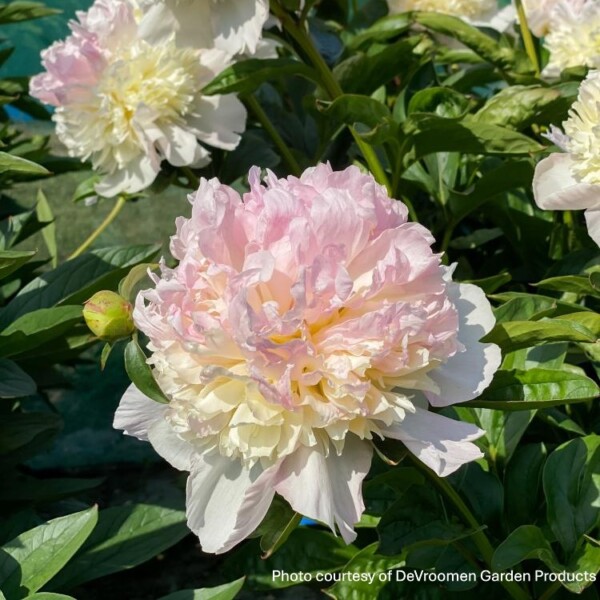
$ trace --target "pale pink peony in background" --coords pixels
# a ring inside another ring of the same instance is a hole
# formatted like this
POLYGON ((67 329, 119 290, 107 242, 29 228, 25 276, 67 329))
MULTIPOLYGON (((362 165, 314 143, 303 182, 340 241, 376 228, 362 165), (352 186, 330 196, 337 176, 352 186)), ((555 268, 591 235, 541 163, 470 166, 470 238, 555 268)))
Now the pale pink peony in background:
POLYGON ((212 44, 212 40, 196 39, 196 46, 189 46, 177 35, 176 18, 167 8, 143 10, 126 0, 97 0, 88 12, 77 12, 78 21, 71 21, 72 34, 65 40, 54 44, 41 54, 46 72, 32 78, 30 89, 33 96, 57 108, 53 116, 57 134, 72 156, 90 160, 103 177, 96 190, 99 194, 110 197, 123 192, 134 193, 149 187, 159 173, 163 159, 175 166, 200 167, 210 162, 210 152, 199 143, 230 150, 236 147, 245 128, 246 112, 240 101, 233 95, 206 97, 200 90, 230 63, 228 54, 216 48, 204 49, 212 44))
POLYGON ((364 509, 360 486, 371 465, 373 439, 395 438, 442 477, 483 455, 472 441, 484 433, 476 427, 430 412, 428 406, 441 407, 475 398, 489 384, 502 358, 497 346, 478 342, 495 325, 491 309, 483 292, 473 285, 452 283, 450 271, 431 250, 432 236, 422 225, 408 222, 405 205, 389 199, 384 188, 354 167, 336 173, 327 165, 318 165, 297 178, 278 179, 270 172, 262 185, 258 167, 250 170, 250 191, 243 196, 216 180, 203 180, 192 200, 191 219, 179 218, 170 251, 179 262, 174 270, 163 265, 161 278, 154 276, 155 288, 138 295, 134 316, 137 327, 149 337, 153 372, 170 405, 154 403, 132 386, 121 400, 114 426, 151 443, 157 452, 177 468, 189 472, 187 506, 189 527, 198 535, 205 552, 224 552, 248 536, 262 521, 275 493, 282 495, 295 511, 338 529, 348 543, 356 537, 353 529, 364 509))

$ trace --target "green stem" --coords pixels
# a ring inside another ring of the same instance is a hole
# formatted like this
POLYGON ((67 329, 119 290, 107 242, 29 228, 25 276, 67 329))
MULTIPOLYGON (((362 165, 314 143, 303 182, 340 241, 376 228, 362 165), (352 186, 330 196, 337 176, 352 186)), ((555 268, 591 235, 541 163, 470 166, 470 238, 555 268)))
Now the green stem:
MULTIPOLYGON (((275 16, 279 18, 285 29, 302 49, 320 76, 322 84, 332 101, 343 95, 343 91, 333 74, 316 48, 306 29, 298 25, 292 17, 275 2, 271 2, 271 9, 275 16)), ((378 183, 385 186, 390 196, 392 192, 391 186, 384 169, 380 162, 374 149, 360 137, 353 127, 349 127, 350 131, 366 161, 368 166, 378 183)))
POLYGON ((561 583, 558 581, 550 585, 540 597, 539 600, 548 600, 558 592, 561 587, 561 583))
POLYGON ((126 198, 120 195, 115 205, 107 216, 93 233, 69 256, 67 260, 73 259, 77 257, 87 250, 102 233, 115 219, 124 207, 126 202, 126 198))
POLYGON ((522 0, 515 0, 515 3, 519 21, 522 36, 525 48, 534 68, 537 77, 539 77, 541 73, 540 64, 531 32, 528 25, 527 19, 522 0))
POLYGON ((299 177, 302 173, 302 169, 277 130, 274 126, 258 101, 253 95, 248 95, 243 97, 244 102, 253 113, 264 129, 270 136, 280 152, 290 171, 294 175, 299 177))
POLYGON ((200 180, 192 170, 190 167, 184 166, 185 167, 180 167, 181 171, 186 177, 189 185, 191 189, 196 190, 199 188, 200 180))
MULTIPOLYGON (((471 538, 478 549, 484 561, 490 570, 492 570, 492 558, 494 553, 494 549, 486 535, 481 529, 482 527, 460 496, 444 478, 437 476, 434 472, 415 457, 410 456, 416 466, 428 476, 428 477, 446 496, 452 503, 463 520, 473 531, 471 538)), ((529 600, 530 596, 527 591, 520 586, 516 582, 504 581, 500 582, 513 600, 529 600)))

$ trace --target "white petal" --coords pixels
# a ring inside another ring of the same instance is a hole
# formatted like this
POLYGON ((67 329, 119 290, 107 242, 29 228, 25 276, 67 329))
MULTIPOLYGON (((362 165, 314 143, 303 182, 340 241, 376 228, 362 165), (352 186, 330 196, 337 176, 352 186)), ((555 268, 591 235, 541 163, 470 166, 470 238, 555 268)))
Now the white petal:
POLYGON ((554 153, 541 161, 537 164, 533 180, 533 187, 534 199, 539 207, 546 210, 569 210, 591 208, 600 208, 600 186, 577 182, 573 176, 571 168, 572 160, 569 154, 561 153, 554 153))
POLYGON ((107 175, 103 176, 102 180, 95 186, 95 190, 100 196, 107 197, 113 197, 121 193, 125 192, 133 194, 145 189, 151 185, 155 179, 160 169, 160 165, 156 165, 149 155, 143 155, 127 164, 124 168, 107 175))
POLYGON ((177 22, 176 29, 176 42, 179 47, 203 48, 213 48, 214 44, 214 35, 211 20, 211 14, 215 9, 215 3, 204 0, 188 0, 181 2, 170 2, 169 7, 177 22))
POLYGON ((213 26, 215 33, 215 46, 233 54, 247 52, 252 53, 256 52, 257 45, 262 35, 262 29, 269 16, 269 8, 267 0, 220 0, 217 10, 213 9, 213 26))
POLYGON ((212 146, 228 150, 234 150, 240 142, 240 133, 245 131, 247 113, 243 104, 233 95, 223 95, 221 96, 203 97, 196 103, 194 114, 188 118, 188 122, 200 140, 212 146))
POLYGON ((327 458, 315 449, 303 447, 284 460, 278 475, 276 489, 290 504, 294 510, 307 517, 325 523, 335 531, 336 523, 344 540, 348 543, 352 542, 356 537, 353 527, 360 520, 364 507, 361 489, 363 480, 370 468, 372 456, 372 448, 370 444, 352 435, 347 435, 341 457, 332 450, 327 458))
POLYGON ((273 479, 277 472, 277 466, 262 472, 260 465, 255 465, 252 470, 248 470, 238 461, 227 458, 213 452, 209 454, 195 456, 187 486, 187 505, 188 526, 199 537, 203 550, 210 553, 221 553, 226 552, 253 532, 265 516, 274 496, 273 479))
POLYGON ((487 26, 488 26, 500 32, 503 32, 510 28, 515 22, 517 18, 516 9, 511 5, 510 5, 500 10, 495 12, 487 22, 487 26))
POLYGON ((196 452, 194 446, 190 443, 180 438, 175 432, 170 424, 163 418, 151 425, 148 431, 148 439, 158 454, 178 470, 185 471, 190 471, 193 457, 196 452))
POLYGON ((430 372, 429 376, 440 387, 440 395, 429 392, 424 393, 433 406, 445 406, 470 400, 480 395, 489 385, 502 360, 500 348, 496 345, 478 341, 494 327, 495 319, 490 304, 482 290, 476 286, 469 284, 460 284, 450 283, 448 293, 459 313, 459 323, 458 340, 464 347, 464 351, 457 353, 444 364, 430 372))
POLYGON ((585 217, 588 229, 588 233, 593 240, 600 246, 600 210, 587 210, 585 213, 585 217))
POLYGON ((159 403, 147 397, 132 384, 128 388, 122 397, 119 405, 116 411, 113 423, 113 427, 124 431, 124 433, 142 440, 148 441, 148 431, 157 422, 164 421, 164 413, 169 405, 159 403))
POLYGON ((471 441, 482 436, 485 432, 471 424, 453 420, 445 417, 416 407, 414 413, 407 412, 403 421, 398 424, 382 430, 383 436, 401 440, 413 454, 440 476, 446 476, 454 472, 464 464, 482 457, 482 452, 471 441))
POLYGON ((185 166, 193 164, 197 162, 202 152, 202 150, 194 134, 176 125, 168 124, 162 127, 164 137, 158 140, 158 146, 168 162, 174 166, 185 166))
POLYGON ((138 36, 153 45, 164 43, 172 36, 174 31, 178 28, 178 24, 172 12, 164 3, 158 2, 149 8, 140 21, 138 31, 138 36))

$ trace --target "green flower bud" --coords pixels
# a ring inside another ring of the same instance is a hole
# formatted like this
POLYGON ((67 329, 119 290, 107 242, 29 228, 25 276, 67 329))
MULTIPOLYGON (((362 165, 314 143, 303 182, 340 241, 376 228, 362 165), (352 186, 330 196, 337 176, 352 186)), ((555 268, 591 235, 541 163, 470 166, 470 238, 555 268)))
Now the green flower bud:
POLYGON ((110 291, 100 291, 93 295, 84 305, 83 314, 86 323, 89 328, 99 339, 110 342, 130 336, 135 330, 132 314, 132 305, 117 293, 110 291))

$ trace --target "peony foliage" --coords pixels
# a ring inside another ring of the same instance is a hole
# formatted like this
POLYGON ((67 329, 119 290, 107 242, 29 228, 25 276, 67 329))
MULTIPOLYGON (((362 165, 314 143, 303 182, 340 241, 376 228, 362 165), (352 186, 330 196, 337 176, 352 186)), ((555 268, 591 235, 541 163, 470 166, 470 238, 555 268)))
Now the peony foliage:
MULTIPOLYGON (((599 1, 568 0, 95 0, 68 19, 40 3, 16 0, 0 4, 0 28, 59 21, 69 31, 41 53, 41 73, 0 79, 0 441, 0 600, 232 598, 236 597, 437 598, 593 598, 600 565, 600 313, 600 140, 599 1), (70 197, 75 201, 76 225, 63 216, 70 197)), ((0 49, 0 63, 11 64, 11 48, 0 49)))

